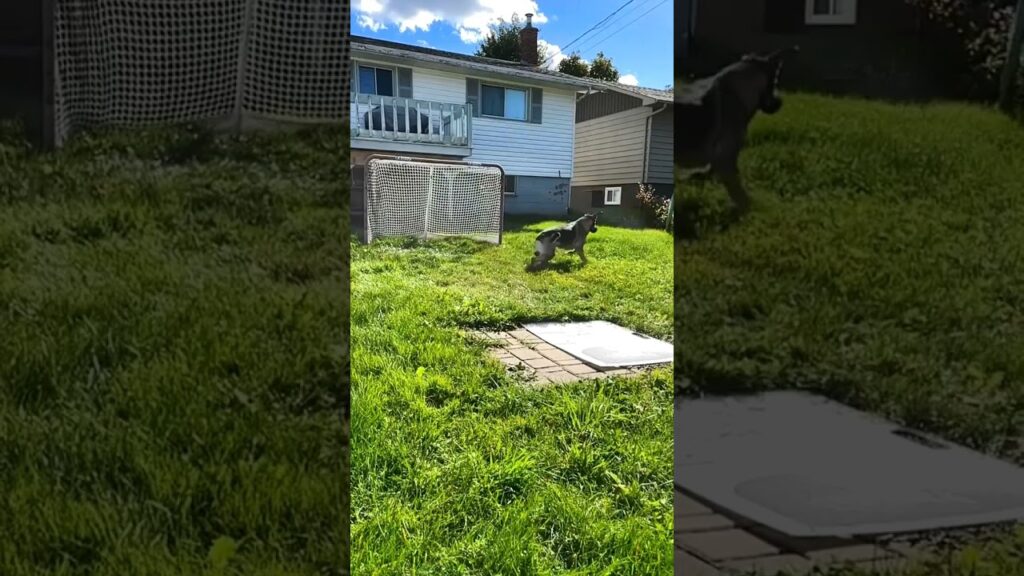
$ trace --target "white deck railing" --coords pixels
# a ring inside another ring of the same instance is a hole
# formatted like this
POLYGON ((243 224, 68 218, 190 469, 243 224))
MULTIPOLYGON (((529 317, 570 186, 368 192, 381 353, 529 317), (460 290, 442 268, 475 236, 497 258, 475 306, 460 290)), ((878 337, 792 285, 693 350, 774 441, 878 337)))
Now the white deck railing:
POLYGON ((351 133, 353 137, 399 142, 418 143, 465 147, 470 146, 472 125, 469 105, 363 94, 351 94, 351 133))

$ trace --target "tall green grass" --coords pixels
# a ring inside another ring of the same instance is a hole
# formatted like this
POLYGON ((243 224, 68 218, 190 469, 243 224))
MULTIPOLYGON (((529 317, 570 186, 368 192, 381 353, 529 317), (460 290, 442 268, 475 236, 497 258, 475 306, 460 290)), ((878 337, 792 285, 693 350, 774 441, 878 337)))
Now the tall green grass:
POLYGON ((469 341, 460 332, 471 327, 509 328, 524 321, 605 319, 664 338, 670 338, 672 313, 672 240, 666 232, 601 228, 586 244, 590 264, 582 268, 574 255, 559 255, 548 272, 526 274, 535 234, 550 221, 513 227, 500 247, 453 240, 428 243, 384 241, 352 249, 352 447, 353 573, 366 574, 478 575, 485 574, 661 575, 672 572, 672 430, 670 370, 662 369, 642 378, 589 382, 541 390, 533 390, 488 357, 482 343, 469 341))
POLYGON ((345 558, 342 468, 342 406, 347 377, 346 309, 348 221, 344 188, 348 163, 335 130, 229 140, 182 128, 85 136, 58 153, 34 155, 12 140, 0 143, 0 495, 0 573, 5 575, 248 574, 337 574, 345 558))
MULTIPOLYGON (((985 108, 955 104, 908 106, 793 94, 779 115, 756 118, 740 164, 756 205, 752 214, 740 223, 716 230, 726 193, 716 186, 682 185, 683 199, 706 208, 702 238, 676 245, 677 366, 684 378, 682 393, 744 391, 795 388, 810 389, 999 456, 1024 463, 1021 439, 1024 423, 1024 194, 1024 133, 1017 123, 985 108)), ((990 563, 975 572, 956 570, 931 574, 1010 574, 990 563)), ((1003 560, 1023 549, 1018 544, 999 544, 1003 560)))

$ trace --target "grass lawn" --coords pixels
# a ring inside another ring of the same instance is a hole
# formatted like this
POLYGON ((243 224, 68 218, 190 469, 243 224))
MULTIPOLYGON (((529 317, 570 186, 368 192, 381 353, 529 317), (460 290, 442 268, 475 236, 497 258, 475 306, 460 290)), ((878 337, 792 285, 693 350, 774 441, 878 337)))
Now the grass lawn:
POLYGON ((345 554, 342 467, 342 408, 347 375, 346 319, 348 216, 342 189, 348 165, 337 130, 234 142, 170 129, 82 138, 57 154, 30 156, 10 136, 0 140, 0 495, 0 575, 21 576, 45 574, 98 576, 210 574, 338 575, 345 554))
POLYGON ((606 319, 669 340, 672 332, 672 239, 663 230, 637 231, 603 226, 587 241, 588 266, 581 268, 575 256, 559 254, 552 269, 535 275, 524 272, 537 231, 554 222, 531 222, 507 233, 501 247, 461 241, 414 242, 389 240, 352 248, 352 507, 353 573, 445 576, 490 574, 663 575, 672 571, 672 426, 670 369, 662 369, 642 378, 583 383, 540 390, 527 388, 486 355, 483 345, 464 340, 459 331, 469 327, 509 327, 526 321, 606 319))
MULTIPOLYGON (((742 162, 745 179, 755 199, 755 212, 741 224, 677 245, 676 315, 682 321, 677 341, 677 365, 686 378, 683 393, 800 388, 809 389, 1023 464, 1024 388, 1024 129, 989 109, 952 104, 915 107, 792 94, 778 116, 756 118, 742 162)), ((1024 537, 1011 537, 966 551, 964 563, 924 571, 930 574, 1024 574, 1019 559, 1024 551, 1024 537), (967 569, 972 554, 981 558, 977 573, 967 569)), ((716 185, 685 188, 686 199, 704 206, 712 223, 725 204, 725 192, 716 185)))

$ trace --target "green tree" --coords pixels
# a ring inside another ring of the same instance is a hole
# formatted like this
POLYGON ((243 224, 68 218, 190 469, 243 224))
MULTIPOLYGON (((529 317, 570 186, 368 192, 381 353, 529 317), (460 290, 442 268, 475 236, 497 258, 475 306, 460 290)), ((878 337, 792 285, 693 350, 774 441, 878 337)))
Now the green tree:
POLYGON ((605 56, 603 52, 598 52, 596 56, 590 64, 589 71, 589 77, 591 78, 613 82, 617 82, 620 76, 618 71, 614 66, 611 60, 605 56))
POLYGON ((573 52, 570 56, 562 60, 558 66, 558 71, 563 73, 582 78, 588 76, 590 72, 590 68, 586 61, 584 61, 578 52, 573 52))
MULTIPOLYGON (((475 53, 479 56, 515 62, 523 61, 519 43, 519 33, 525 27, 517 15, 513 14, 510 22, 500 18, 497 23, 490 25, 490 31, 475 53)), ((546 48, 538 43, 538 62, 542 63, 546 62, 546 48)))

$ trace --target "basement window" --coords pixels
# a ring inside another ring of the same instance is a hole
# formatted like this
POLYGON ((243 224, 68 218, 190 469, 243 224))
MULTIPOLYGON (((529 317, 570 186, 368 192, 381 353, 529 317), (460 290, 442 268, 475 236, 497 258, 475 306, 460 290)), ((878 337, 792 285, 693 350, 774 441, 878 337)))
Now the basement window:
POLYGON ((621 205, 621 187, 606 187, 604 194, 604 205, 621 205))
POLYGON ((512 175, 506 175, 504 181, 504 194, 507 196, 516 196, 516 176, 512 175))
POLYGON ((857 0, 805 0, 805 22, 809 25, 851 25, 856 23, 857 0))

